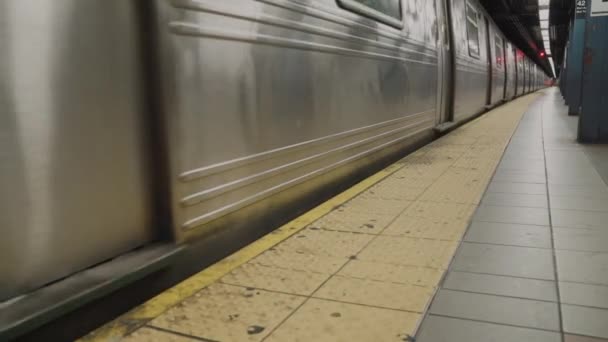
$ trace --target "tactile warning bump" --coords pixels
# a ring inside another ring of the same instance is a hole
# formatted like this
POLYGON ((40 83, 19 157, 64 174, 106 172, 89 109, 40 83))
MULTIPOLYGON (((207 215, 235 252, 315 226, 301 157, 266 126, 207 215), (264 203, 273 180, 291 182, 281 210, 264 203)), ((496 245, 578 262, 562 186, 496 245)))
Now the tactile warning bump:
POLYGON ((507 142, 506 140, 510 137, 504 134, 500 136, 490 135, 486 135, 480 136, 476 142, 476 145, 491 145, 503 147, 506 146, 507 142))
POLYGON ((454 168, 469 169, 475 171, 482 172, 489 180, 494 172, 500 160, 498 159, 493 159, 473 157, 462 157, 457 161, 453 165, 454 168))
POLYGON ((471 145, 476 143, 479 141, 479 137, 472 135, 464 133, 460 133, 459 131, 454 131, 447 135, 432 143, 436 146, 457 145, 471 145))
POLYGON ((325 281, 330 277, 330 275, 321 273, 272 267, 250 262, 232 271, 223 277, 220 281, 229 284, 294 294, 303 295, 310 295, 325 281))
POLYGON ((338 257, 349 257, 358 253, 375 235, 368 234, 333 231, 318 229, 306 228, 275 247, 277 249, 292 251, 296 253, 307 254, 313 254, 321 256, 338 257))
POLYGON ((404 200, 414 200, 419 197, 432 182, 433 181, 417 182, 411 181, 404 185, 399 179, 388 179, 370 188, 367 193, 370 195, 385 199, 404 200))
POLYGON ((424 148, 427 151, 424 155, 425 158, 429 158, 435 160, 442 160, 442 159, 447 161, 456 159, 463 155, 470 147, 466 145, 455 145, 457 144, 439 146, 434 144, 431 144, 424 148))
POLYGON ((426 267, 406 265, 391 264, 376 262, 371 262, 360 260, 350 260, 337 274, 354 278, 367 279, 395 283, 415 285, 429 287, 434 287, 438 284, 442 274, 441 270, 426 267))
POLYGON ((432 180, 439 178, 451 165, 453 165, 456 159, 435 158, 435 159, 428 156, 422 156, 420 157, 408 159, 402 168, 394 173, 391 177, 397 178, 398 179, 413 178, 432 180))
MULTIPOLYGON (((399 191, 403 189, 412 188, 425 188, 432 184, 435 178, 427 177, 420 175, 409 174, 402 173, 398 174, 396 173, 391 176, 385 179, 381 182, 374 186, 370 188, 371 194, 375 194, 384 198, 391 198, 390 194, 391 194, 390 190, 385 194, 385 190, 391 189, 395 189, 399 191), (376 190, 379 188, 383 189, 380 191, 376 190)), ((414 199, 416 198, 405 198, 395 197, 395 199, 414 199)))
MULTIPOLYGON (((473 145, 461 156, 465 158, 471 157, 480 158, 487 158, 493 160, 498 160, 502 155, 504 151, 504 145, 473 145)), ((506 144, 506 138, 505 141, 506 144)))
POLYGON ((467 204, 478 204, 489 181, 490 176, 487 172, 471 169, 451 168, 420 197, 421 200, 428 201, 447 202, 467 204))
POLYGON ((349 260, 348 257, 340 257, 324 256, 307 253, 302 253, 281 249, 275 247, 266 251, 249 262, 272 267, 300 271, 328 274, 332 274, 336 272, 349 260))
POLYGON ((432 288, 406 284, 386 282, 374 280, 354 278, 342 276, 332 276, 313 296, 316 298, 328 299, 357 304, 368 305, 378 307, 417 312, 423 312, 429 299, 433 293, 432 288))
POLYGON ((304 301, 305 297, 284 294, 223 284, 215 283, 195 294, 151 322, 150 325, 205 339, 221 341, 260 341, 304 301))
POLYGON ((400 216, 380 234, 390 236, 401 236, 417 238, 434 239, 454 241, 461 240, 468 225, 468 220, 444 218, 424 218, 405 216, 400 216))
POLYGON ((354 304, 344 303, 313 298, 308 301, 294 314, 265 340, 269 342, 282 342, 286 341, 295 342, 340 342, 369 341, 398 342, 409 341, 413 339, 414 330, 421 316, 417 313, 378 308, 354 304))
POLYGON ((437 240, 402 237, 386 236, 380 235, 373 241, 358 255, 358 259, 366 261, 407 265, 419 266, 446 269, 457 246, 457 242, 437 240))
POLYGON ((446 203, 427 201, 420 200, 416 202, 409 207, 402 214, 402 216, 429 218, 442 218, 462 220, 466 220, 471 217, 475 209, 475 205, 455 203, 446 203))
POLYGON ((345 216, 348 216, 354 213, 374 214, 387 215, 395 217, 412 203, 408 200, 399 200, 382 198, 374 194, 367 192, 365 192, 337 208, 334 212, 341 213, 345 216))
POLYGON ((192 342, 197 341, 196 339, 178 335, 170 332, 161 331, 153 328, 144 327, 137 330, 120 341, 131 342, 192 342))
POLYGON ((333 211, 310 225, 308 229, 319 229, 340 231, 347 232, 355 232, 369 234, 379 234, 397 215, 389 215, 377 213, 371 213, 359 212, 346 209, 337 209, 333 211))

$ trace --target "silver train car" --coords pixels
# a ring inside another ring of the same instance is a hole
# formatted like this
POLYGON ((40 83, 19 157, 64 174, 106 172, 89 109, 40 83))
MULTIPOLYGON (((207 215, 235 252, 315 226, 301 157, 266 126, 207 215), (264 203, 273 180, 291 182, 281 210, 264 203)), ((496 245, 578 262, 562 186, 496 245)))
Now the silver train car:
POLYGON ((14 301, 54 282, 138 248, 160 241, 178 246, 228 231, 249 236, 264 234, 260 226, 272 224, 282 208, 312 199, 303 209, 434 138, 440 132, 468 120, 494 106, 543 87, 546 75, 504 36, 477 0, 165 0, 143 1, 105 0, 0 0, 0 225, 2 232, 0 246, 0 302, 14 301))

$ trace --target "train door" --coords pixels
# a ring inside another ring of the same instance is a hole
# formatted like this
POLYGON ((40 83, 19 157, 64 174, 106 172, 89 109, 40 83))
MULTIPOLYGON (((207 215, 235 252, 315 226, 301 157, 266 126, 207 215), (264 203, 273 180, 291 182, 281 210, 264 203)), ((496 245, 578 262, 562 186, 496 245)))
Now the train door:
POLYGON ((488 78, 488 84, 486 98, 486 106, 490 106, 492 102, 493 77, 492 50, 491 38, 490 29, 490 24, 488 18, 484 15, 485 29, 486 37, 485 41, 486 45, 486 54, 488 78))
POLYGON ((507 100, 508 96, 507 87, 508 89, 510 74, 509 76, 510 70, 509 71, 510 65, 508 65, 508 49, 507 51, 508 47, 506 40, 501 35, 501 44, 502 50, 501 48, 502 53, 500 57, 501 59, 502 57, 502 63, 504 67, 503 72, 504 72, 503 93, 503 100, 507 100))
POLYGON ((438 116, 435 125, 439 125, 453 122, 452 104, 453 98, 453 79, 454 57, 452 50, 451 17, 449 7, 446 0, 437 0, 437 5, 438 35, 437 39, 438 45, 438 101, 438 116))
MULTIPOLYGON (((157 236, 152 184, 156 183, 151 169, 153 152, 149 148, 149 118, 141 85, 142 74, 139 67, 143 57, 138 45, 140 27, 135 19, 141 6, 133 1, 60 1, 4 0, 0 3, 0 85, 0 261, 0 335, 5 332, 3 322, 12 322, 11 312, 2 311, 3 301, 29 293, 45 285, 149 244, 157 236)), ((58 300, 75 289, 67 286, 52 296, 58 300)), ((97 284, 96 273, 92 272, 79 280, 91 281, 90 286, 97 284)), ((107 272, 102 278, 115 275, 107 272)))
POLYGON ((523 77, 524 75, 523 80, 521 86, 521 94, 524 95, 528 93, 528 91, 526 87, 526 83, 528 82, 528 78, 530 77, 528 74, 528 70, 526 61, 526 57, 521 56, 522 60, 522 62, 521 63, 523 72, 522 73, 523 77))
POLYGON ((508 97, 508 86, 510 81, 511 83, 510 76, 510 68, 508 54, 509 56, 509 47, 506 39, 503 39, 502 46, 503 53, 504 73, 505 77, 504 81, 503 96, 503 100, 506 101, 508 97))
POLYGON ((519 96, 521 94, 521 90, 519 85, 521 76, 521 72, 519 63, 518 56, 517 48, 513 45, 512 46, 512 51, 514 63, 515 73, 515 87, 514 91, 515 93, 515 97, 519 96))
POLYGON ((531 92, 535 91, 534 83, 535 81, 535 63, 534 65, 532 61, 530 61, 530 73, 531 75, 529 87, 530 91, 531 92))
POLYGON ((513 46, 510 42, 505 39, 505 55, 506 61, 505 65, 507 66, 506 73, 507 78, 506 79, 505 99, 509 100, 513 99, 516 95, 517 79, 517 70, 514 50, 513 46))
POLYGON ((528 58, 524 57, 524 87, 523 85, 524 90, 524 94, 526 94, 529 92, 529 88, 528 86, 530 77, 528 60, 526 59, 528 58))

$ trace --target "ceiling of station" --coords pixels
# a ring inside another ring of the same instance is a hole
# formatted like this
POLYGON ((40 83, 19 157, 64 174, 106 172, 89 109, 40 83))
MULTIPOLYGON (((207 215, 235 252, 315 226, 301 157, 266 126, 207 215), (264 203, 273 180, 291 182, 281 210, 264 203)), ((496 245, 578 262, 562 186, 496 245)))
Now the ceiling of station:
POLYGON ((568 27, 575 0, 480 0, 493 19, 503 32, 514 44, 531 58, 550 75, 552 74, 550 61, 552 58, 557 72, 563 58, 563 50, 568 34, 568 27))

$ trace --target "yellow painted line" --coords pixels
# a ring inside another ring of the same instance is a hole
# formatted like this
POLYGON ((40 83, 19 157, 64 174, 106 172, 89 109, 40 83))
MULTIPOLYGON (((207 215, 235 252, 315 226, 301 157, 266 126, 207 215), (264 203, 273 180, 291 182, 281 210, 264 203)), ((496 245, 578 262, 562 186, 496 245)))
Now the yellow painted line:
POLYGON ((176 285, 101 327, 80 339, 80 341, 116 341, 167 311, 174 306, 218 280, 225 275, 293 235, 307 226, 333 210, 337 206, 341 205, 397 171, 403 166, 403 162, 397 162, 360 182, 350 188, 318 206, 236 252, 176 285))

